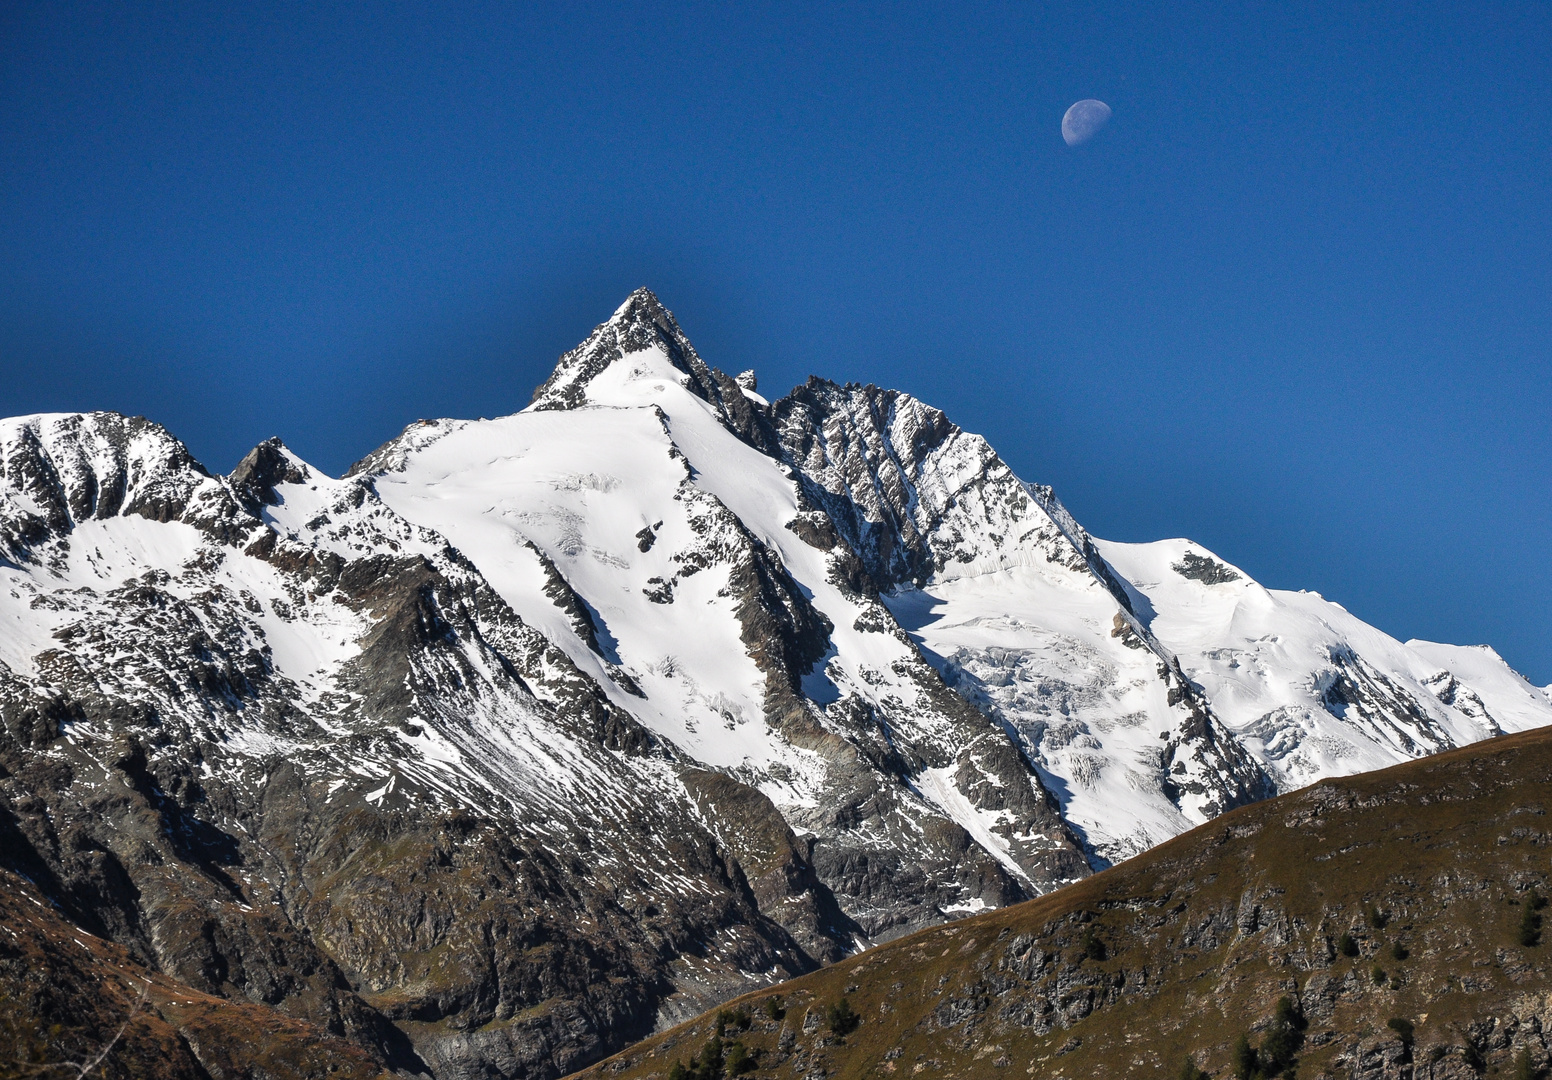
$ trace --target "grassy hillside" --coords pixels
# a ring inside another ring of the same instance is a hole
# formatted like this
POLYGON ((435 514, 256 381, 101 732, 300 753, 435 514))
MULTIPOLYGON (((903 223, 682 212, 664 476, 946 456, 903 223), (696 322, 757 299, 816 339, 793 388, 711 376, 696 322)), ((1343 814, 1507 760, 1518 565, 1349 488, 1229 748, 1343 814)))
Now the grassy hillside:
POLYGON ((756 993, 626 1050, 578 1076, 667 1080, 682 1061, 691 1080, 743 1068, 753 1077, 855 1078, 1195 1076, 1186 1063, 1220 1079, 1254 1071, 1296 1077, 1431 1078, 1537 1075, 1547 1063, 1552 1030, 1551 938, 1540 930, 1552 861, 1552 729, 1505 737, 1376 773, 1330 781, 1232 813, 1104 873, 1034 901, 912 935, 769 991, 756 993), (720 1028, 721 1068, 695 1068, 720 1028))

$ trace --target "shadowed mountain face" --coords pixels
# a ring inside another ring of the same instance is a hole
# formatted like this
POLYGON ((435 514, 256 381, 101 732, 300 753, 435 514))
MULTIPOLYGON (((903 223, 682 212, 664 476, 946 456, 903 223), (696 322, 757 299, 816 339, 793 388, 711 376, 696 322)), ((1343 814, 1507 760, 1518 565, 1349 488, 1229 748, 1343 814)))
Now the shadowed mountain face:
POLYGON ((676 1062, 694 1062, 721 1028, 724 1060, 747 1054, 764 1077, 1178 1076, 1189 1060, 1212 1076, 1236 1076, 1241 1036, 1261 1075, 1389 1080, 1428 1077, 1468 1080, 1490 1071, 1511 1075, 1525 1061, 1534 1076, 1552 1057, 1552 969, 1545 956, 1549 858, 1548 798, 1552 793, 1552 733, 1537 730, 1374 773, 1333 780, 1234 812, 1107 871, 1041 899, 907 937, 775 989, 754 994, 645 1042, 581 1075, 627 1079, 666 1076, 676 1062), (833 1023, 843 999, 854 1021, 833 1023))
POLYGON ((260 1003, 205 994, 136 962, 125 948, 86 933, 61 916, 34 884, 9 871, 0 872, 0 1021, 0 1077, 58 1075, 62 1070, 97 1063, 90 1074, 116 1080, 132 1077, 153 1080, 211 1076, 267 1076, 282 1080, 374 1080, 391 1076, 384 1056, 354 1040, 329 1035, 322 1026, 289 1016, 260 1003))
POLYGON ((1550 703, 1487 650, 1394 641, 1312 594, 1272 593, 1188 541, 1119 546, 1090 538, 1048 489, 1022 482, 986 443, 906 394, 813 379, 776 403, 703 362, 669 312, 643 289, 561 361, 527 410, 491 421, 422 421, 333 480, 269 440, 225 478, 211 475, 154 422, 107 413, 0 420, 0 865, 31 882, 69 922, 200 995, 264 1007, 358 1047, 372 1066, 450 1078, 557 1077, 751 988, 794 977, 912 931, 1040 895, 1236 807, 1320 777, 1373 768, 1552 720, 1550 703))

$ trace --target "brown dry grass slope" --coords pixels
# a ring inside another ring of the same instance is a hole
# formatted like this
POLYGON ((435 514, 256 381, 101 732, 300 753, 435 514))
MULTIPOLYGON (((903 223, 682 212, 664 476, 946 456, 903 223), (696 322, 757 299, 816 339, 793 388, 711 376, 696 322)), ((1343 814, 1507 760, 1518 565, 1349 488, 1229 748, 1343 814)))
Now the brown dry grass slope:
POLYGON ((756 1067, 747 1076, 912 1080, 945 1077, 1178 1077, 1188 1058, 1214 1078, 1239 1074, 1235 1045, 1243 1034, 1256 1070, 1300 1077, 1426 1078, 1544 1075, 1552 1038, 1551 945, 1539 931, 1552 863, 1552 729, 1494 740, 1379 772, 1320 783, 1278 799, 1239 809, 1109 871, 1036 900, 913 935, 725 1007, 642 1042, 578 1076, 667 1079, 676 1061, 690 1066, 721 1026, 725 1060, 738 1042, 756 1067), (862 1022, 846 1035, 831 1030, 825 1016, 844 998, 862 1022), (1283 997, 1292 1016, 1279 1038, 1272 1020, 1283 997))

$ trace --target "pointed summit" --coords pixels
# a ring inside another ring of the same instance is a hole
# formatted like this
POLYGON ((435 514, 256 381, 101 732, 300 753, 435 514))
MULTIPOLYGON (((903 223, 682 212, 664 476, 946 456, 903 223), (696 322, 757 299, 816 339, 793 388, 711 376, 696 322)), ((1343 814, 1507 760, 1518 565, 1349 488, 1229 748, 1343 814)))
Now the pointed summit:
POLYGON ((283 483, 302 483, 308 481, 309 473, 306 464, 290 452, 279 437, 271 437, 258 445, 243 458, 228 478, 234 492, 250 511, 257 512, 257 507, 277 505, 280 501, 275 491, 276 486, 283 483))
POLYGON ((584 342, 561 357, 549 378, 535 392, 528 409, 535 411, 574 409, 588 404, 588 384, 620 358, 651 349, 659 349, 673 367, 688 376, 684 387, 713 406, 730 429, 759 450, 772 451, 778 443, 764 416, 765 401, 754 393, 754 373, 746 370, 737 380, 706 364, 699 356, 673 316, 649 289, 642 287, 635 290, 605 323, 599 324, 584 342))
POLYGON ((634 291, 606 322, 599 324, 584 342, 561 357, 549 378, 535 392, 529 408, 536 410, 571 409, 586 403, 586 388, 589 382, 622 356, 658 347, 675 367, 689 376, 703 389, 715 381, 706 365, 702 362, 670 312, 647 287, 641 287, 634 291))

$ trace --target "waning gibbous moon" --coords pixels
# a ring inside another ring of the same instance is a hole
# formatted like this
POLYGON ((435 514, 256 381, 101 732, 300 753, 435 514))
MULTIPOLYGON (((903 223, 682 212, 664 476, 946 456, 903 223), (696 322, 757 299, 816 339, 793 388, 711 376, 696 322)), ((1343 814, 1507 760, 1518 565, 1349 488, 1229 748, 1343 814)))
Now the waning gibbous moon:
POLYGON ((1102 128, 1112 115, 1112 110, 1104 102, 1094 99, 1084 99, 1073 104, 1064 115, 1061 126, 1063 138, 1069 146, 1076 146, 1089 140, 1102 128))

